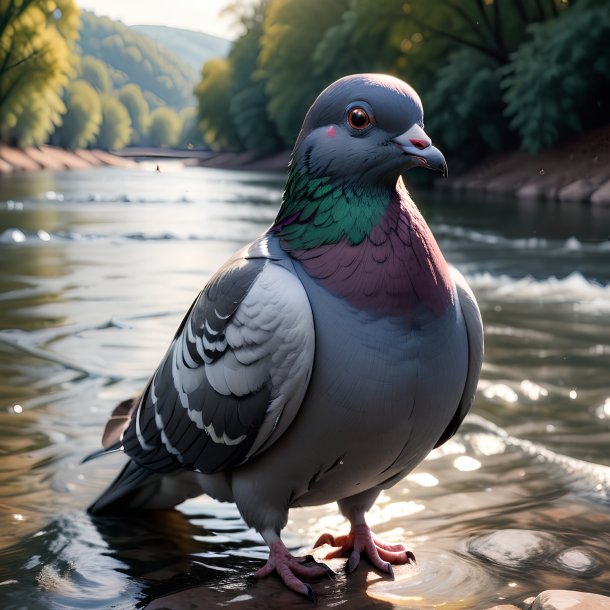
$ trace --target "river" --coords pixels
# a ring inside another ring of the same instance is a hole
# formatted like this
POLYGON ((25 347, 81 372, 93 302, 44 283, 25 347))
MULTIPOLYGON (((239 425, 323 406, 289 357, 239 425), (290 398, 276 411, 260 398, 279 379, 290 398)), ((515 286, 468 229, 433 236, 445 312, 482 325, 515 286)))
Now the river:
MULTIPOLYGON (((274 577, 252 586, 248 578, 267 554, 261 539, 242 522, 235 507, 203 497, 186 502, 176 511, 94 521, 84 510, 118 470, 122 457, 114 455, 81 465, 82 458, 99 447, 100 435, 109 412, 120 399, 139 393, 160 359, 186 309, 211 273, 233 252, 263 231, 276 216, 284 175, 198 168, 171 163, 134 169, 109 168, 0 177, 0 608, 201 608, 223 606, 277 608, 310 604, 285 591, 274 577)), ((378 608, 484 608, 502 603, 516 603, 547 588, 568 588, 610 595, 610 209, 578 205, 464 198, 426 191, 413 193, 448 259, 464 273, 478 298, 485 324, 486 354, 478 395, 471 413, 454 439, 428 457, 412 475, 381 496, 369 517, 375 531, 391 541, 405 541, 417 556, 417 565, 397 567, 395 582, 377 573, 364 562, 348 579, 334 560, 337 578, 314 584, 321 607, 378 608)), ((290 547, 307 553, 319 532, 346 530, 334 506, 293 510, 285 534, 290 547)))

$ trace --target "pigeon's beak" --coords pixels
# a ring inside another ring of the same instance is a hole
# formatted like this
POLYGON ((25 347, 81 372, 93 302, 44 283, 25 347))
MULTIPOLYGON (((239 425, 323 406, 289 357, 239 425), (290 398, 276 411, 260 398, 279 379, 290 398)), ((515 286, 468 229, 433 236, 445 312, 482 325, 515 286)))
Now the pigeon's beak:
POLYGON ((405 132, 392 140, 395 145, 406 155, 414 159, 416 163, 423 167, 441 172, 445 178, 448 174, 448 171, 446 162, 441 152, 431 144, 431 140, 422 128, 419 125, 415 124, 405 132))

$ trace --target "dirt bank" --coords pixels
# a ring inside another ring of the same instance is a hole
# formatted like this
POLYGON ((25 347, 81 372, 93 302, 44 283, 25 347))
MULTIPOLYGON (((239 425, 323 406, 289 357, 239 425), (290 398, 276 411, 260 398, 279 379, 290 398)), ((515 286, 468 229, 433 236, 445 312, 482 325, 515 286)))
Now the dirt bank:
POLYGON ((507 194, 522 198, 581 202, 596 205, 610 205, 610 124, 579 135, 557 147, 532 155, 522 151, 500 154, 485 160, 470 171, 446 180, 437 180, 434 185, 440 189, 447 189, 458 192, 465 191, 493 194, 507 194))
POLYGON ((50 146, 30 147, 21 149, 0 145, 0 175, 24 171, 79 169, 84 169, 96 166, 121 166, 126 167, 136 165, 132 160, 125 159, 101 150, 78 150, 72 151, 50 146))

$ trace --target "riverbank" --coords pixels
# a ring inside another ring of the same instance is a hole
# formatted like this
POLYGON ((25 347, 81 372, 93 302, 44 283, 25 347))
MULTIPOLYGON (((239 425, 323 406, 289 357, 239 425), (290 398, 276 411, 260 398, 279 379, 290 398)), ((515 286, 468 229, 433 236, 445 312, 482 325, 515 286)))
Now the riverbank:
POLYGON ((510 195, 520 199, 533 199, 551 201, 589 203, 593 205, 610 205, 610 124, 600 128, 583 133, 558 146, 533 155, 523 151, 503 153, 485 160, 468 172, 435 182, 435 188, 459 192, 472 192, 493 195, 510 195))
MULTIPOLYGON (((603 127, 580 134, 558 146, 533 155, 523 151, 502 153, 485 159, 470 170, 444 179, 435 180, 434 185, 437 189, 459 193, 468 192, 493 196, 512 196, 518 199, 585 203, 602 206, 610 206, 610 124, 603 127)), ((80 169, 98 165, 135 166, 140 160, 178 159, 186 165, 255 171, 286 171, 290 158, 290 151, 283 151, 269 156, 261 157, 254 153, 217 152, 206 150, 183 150, 167 148, 134 147, 111 153, 99 150, 83 150, 69 151, 49 146, 21 149, 0 146, 0 174, 45 169, 80 169)))
POLYGON ((17 172, 47 170, 84 169, 97 166, 113 166, 128 167, 136 165, 134 161, 98 149, 92 150, 79 149, 71 151, 52 146, 28 147, 23 149, 15 148, 0 144, 0 176, 17 172))
POLYGON ((185 165, 227 169, 233 169, 257 171, 286 171, 290 158, 290 151, 286 150, 275 154, 261 157, 259 154, 251 152, 220 152, 202 149, 178 149, 162 147, 157 148, 151 147, 129 147, 119 151, 115 151, 115 155, 137 161, 174 160, 182 161, 185 165))

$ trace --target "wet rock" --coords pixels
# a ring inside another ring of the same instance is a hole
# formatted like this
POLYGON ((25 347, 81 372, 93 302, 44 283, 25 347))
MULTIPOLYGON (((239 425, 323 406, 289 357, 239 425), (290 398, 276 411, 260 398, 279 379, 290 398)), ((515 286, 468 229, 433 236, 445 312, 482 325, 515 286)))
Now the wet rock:
POLYGON ((491 561, 497 564, 509 567, 514 567, 536 558, 548 555, 553 546, 552 537, 547 534, 526 530, 508 529, 494 532, 474 539, 468 545, 469 553, 491 561))
POLYGON ((542 198, 544 193, 544 189, 542 184, 538 182, 531 182, 527 183, 518 189, 515 194, 520 199, 537 199, 542 198))
POLYGON ((567 185, 559 190, 558 195, 558 200, 565 202, 585 202, 589 200, 592 194, 596 190, 596 185, 586 179, 580 179, 567 185))
POLYGON ((571 571, 581 573, 587 572, 596 567, 596 563, 585 551, 578 549, 567 549, 560 554, 557 558, 562 567, 566 568, 571 571))
POLYGON ((597 189, 591 196, 590 200, 591 204, 598 205, 603 205, 605 206, 610 205, 610 180, 608 180, 597 189))
POLYGON ((525 599, 526 610, 610 610, 610 597, 589 593, 566 590, 549 590, 541 593, 531 602, 531 598, 525 599))

